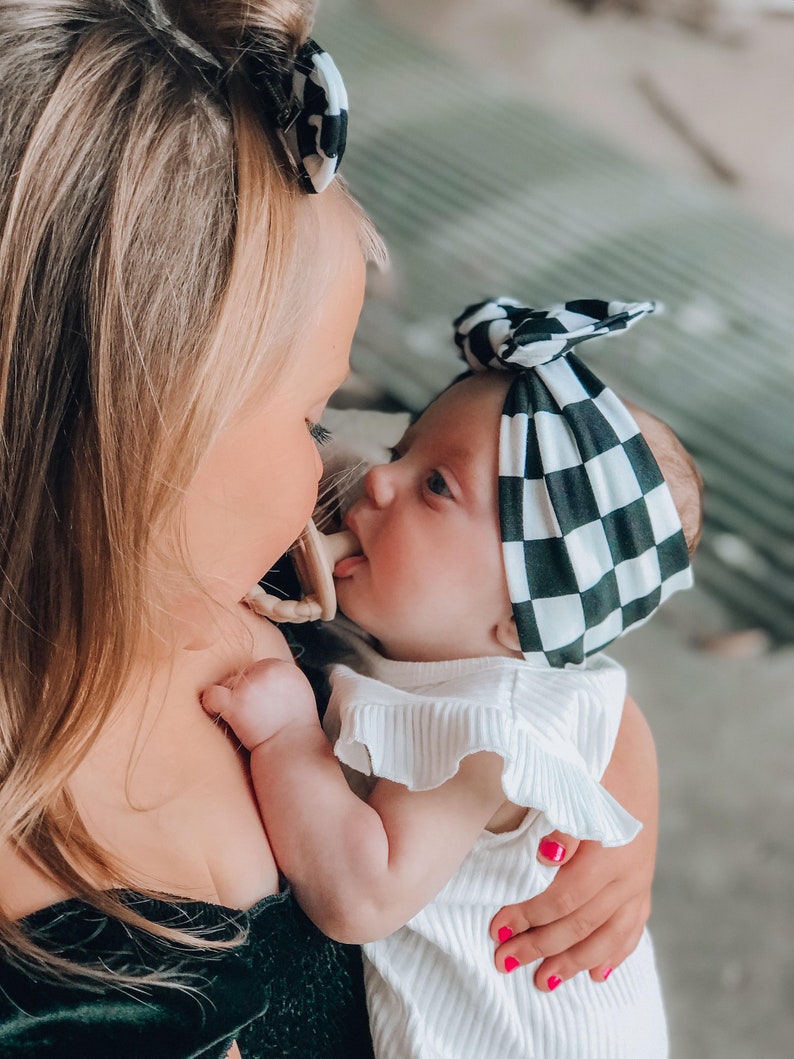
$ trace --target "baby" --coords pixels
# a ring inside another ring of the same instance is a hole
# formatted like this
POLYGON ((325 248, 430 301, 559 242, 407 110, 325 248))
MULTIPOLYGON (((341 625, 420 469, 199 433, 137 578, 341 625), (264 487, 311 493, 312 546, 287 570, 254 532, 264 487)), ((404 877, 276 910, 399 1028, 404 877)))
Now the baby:
MULTIPOLYGON (((613 846, 631 841, 641 826, 598 783, 612 752, 626 691, 625 671, 600 651, 623 632, 647 619, 671 593, 692 583, 689 560, 701 531, 700 480, 691 459, 668 427, 640 409, 631 411, 570 352, 585 338, 622 330, 654 310, 654 303, 577 302, 539 312, 502 299, 471 307, 458 319, 456 339, 473 372, 444 391, 406 431, 389 464, 372 468, 344 522, 360 541, 361 554, 341 561, 334 570, 339 604, 346 617, 335 624, 347 664, 334 667, 326 728, 335 750, 319 727, 313 694, 298 668, 272 660, 260 663, 232 688, 214 687, 205 694, 205 708, 223 717, 251 751, 252 775, 276 857, 308 915, 331 936, 364 943, 365 973, 375 1051, 379 1058, 523 1056, 646 1059, 667 1055, 667 1030, 648 933, 604 989, 582 973, 556 994, 538 992, 530 974, 496 974, 487 927, 497 910, 546 889, 556 870, 536 861, 537 843, 551 828, 613 846), (335 758, 360 776, 352 794, 335 758)), ((498 971, 515 971, 517 960, 508 956, 498 971)))

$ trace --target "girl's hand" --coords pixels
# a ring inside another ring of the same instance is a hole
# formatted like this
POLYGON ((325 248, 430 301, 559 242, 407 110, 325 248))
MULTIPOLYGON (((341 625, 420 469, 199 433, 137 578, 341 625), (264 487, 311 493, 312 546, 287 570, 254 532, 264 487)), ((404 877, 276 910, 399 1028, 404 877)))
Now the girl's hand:
POLYGON ((658 795, 655 751, 649 727, 633 701, 628 698, 613 756, 603 779, 604 785, 645 827, 627 846, 606 848, 595 842, 580 842, 556 831, 540 842, 539 859, 544 863, 562 865, 551 887, 531 900, 504 908, 492 920, 490 931, 493 940, 500 943, 494 955, 498 970, 511 970, 541 960, 535 972, 535 985, 543 991, 551 991, 582 970, 589 970, 592 980, 602 982, 635 949, 649 916, 657 836, 658 795))
POLYGON ((204 691, 201 698, 203 708, 211 717, 220 717, 229 725, 245 747, 251 751, 287 726, 294 724, 309 724, 316 728, 319 723, 314 694, 308 681, 295 664, 278 659, 271 658, 256 662, 228 684, 212 686, 204 691))

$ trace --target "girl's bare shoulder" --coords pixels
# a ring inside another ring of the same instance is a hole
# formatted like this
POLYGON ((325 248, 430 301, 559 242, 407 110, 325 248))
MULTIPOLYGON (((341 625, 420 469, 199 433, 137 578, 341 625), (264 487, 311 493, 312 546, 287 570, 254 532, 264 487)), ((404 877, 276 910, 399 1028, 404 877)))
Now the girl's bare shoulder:
POLYGON ((272 657, 288 661, 293 660, 287 640, 279 627, 267 619, 260 616, 251 611, 250 616, 245 617, 246 625, 250 628, 253 638, 254 652, 256 659, 272 657))
MULTIPOLYGON (((124 710, 104 732, 68 784, 92 838, 130 870, 125 885, 243 908, 278 889, 278 873, 251 789, 246 754, 237 741, 202 712, 200 697, 204 687, 229 679, 258 659, 273 657, 289 661, 293 657, 279 628, 242 607, 220 642, 207 649, 195 651, 177 670, 174 684, 146 715, 124 710)), ((72 896, 64 888, 48 879, 11 845, 0 846, 0 904, 11 918, 19 918, 72 896)), ((93 880, 99 887, 118 885, 118 880, 93 880)))
POLYGON ((46 877, 41 873, 15 849, 8 843, 0 843, 0 903, 5 914, 12 919, 18 919, 42 908, 49 907, 70 896, 64 888, 46 877))

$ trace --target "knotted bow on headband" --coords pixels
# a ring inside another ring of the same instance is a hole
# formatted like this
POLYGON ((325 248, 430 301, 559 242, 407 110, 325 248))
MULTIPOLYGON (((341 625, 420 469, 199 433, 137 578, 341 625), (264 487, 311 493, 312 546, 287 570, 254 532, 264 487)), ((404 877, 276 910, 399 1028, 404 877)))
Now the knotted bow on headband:
MULTIPOLYGON (((286 71, 277 67, 272 46, 263 38, 249 31, 244 40, 243 58, 233 69, 245 71, 261 103, 266 117, 280 132, 286 147, 295 164, 300 185, 309 193, 319 193, 329 186, 337 171, 345 148, 348 118, 348 98, 343 80, 331 56, 310 38, 298 49, 292 66, 286 71)), ((142 0, 127 7, 138 16, 140 22, 172 55, 201 73, 211 83, 220 87, 230 70, 205 47, 176 26, 160 0, 142 0)))
POLYGON ((523 307, 508 298, 471 305, 454 321, 456 343, 473 371, 497 369, 516 373, 502 410, 499 447, 499 516, 507 582, 522 651, 528 660, 557 667, 580 663, 647 618, 672 593, 692 584, 689 556, 679 516, 665 480, 634 419, 621 401, 569 351, 583 339, 621 332, 657 309, 653 301, 629 304, 591 300, 570 302, 541 311, 523 307))

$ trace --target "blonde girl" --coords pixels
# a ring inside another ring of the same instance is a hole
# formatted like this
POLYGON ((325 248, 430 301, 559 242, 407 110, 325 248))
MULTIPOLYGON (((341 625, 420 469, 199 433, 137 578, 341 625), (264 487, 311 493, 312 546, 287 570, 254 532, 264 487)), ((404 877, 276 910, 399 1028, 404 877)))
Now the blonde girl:
MULTIPOLYGON (((250 788, 245 755, 200 710, 199 693, 262 658, 290 659, 282 634, 240 601, 296 536, 313 509, 321 469, 311 430, 348 369, 349 347, 363 296, 365 258, 381 252, 369 225, 333 174, 339 159, 345 99, 337 81, 327 82, 322 143, 307 143, 307 68, 333 78, 321 49, 307 44, 313 11, 304 0, 0 0, 0 645, 0 1056, 223 1056, 238 1048, 242 1056, 369 1056, 358 950, 328 941, 300 912, 274 861, 250 788)), ((653 862, 651 843, 624 858, 578 853, 561 890, 514 913, 549 925, 525 943, 570 968, 595 968, 606 938, 640 936, 653 862)), ((655 789, 639 780, 641 791, 626 806, 652 824, 655 789)), ((640 719, 624 737, 653 754, 640 719)), ((633 786, 643 774, 617 764, 614 782, 633 786)))

